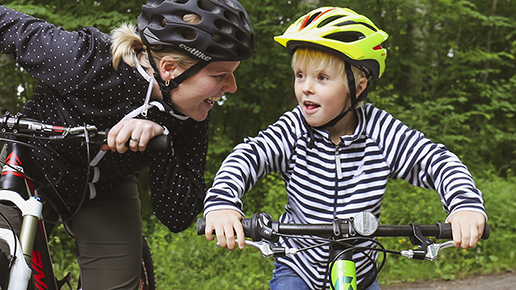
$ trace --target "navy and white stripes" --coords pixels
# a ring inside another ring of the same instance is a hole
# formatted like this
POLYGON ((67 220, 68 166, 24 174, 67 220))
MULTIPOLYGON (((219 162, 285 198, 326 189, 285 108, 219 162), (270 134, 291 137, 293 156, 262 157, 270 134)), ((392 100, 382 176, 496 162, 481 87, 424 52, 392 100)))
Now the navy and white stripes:
MULTIPOLYGON (((386 112, 367 103, 357 111, 359 123, 353 135, 341 136, 342 142, 338 145, 333 144, 327 131, 314 129, 315 148, 307 149, 310 138, 299 107, 287 112, 276 122, 253 138, 248 138, 236 147, 223 163, 205 200, 205 212, 221 209, 242 209, 241 197, 253 186, 258 179, 273 171, 282 173, 289 199, 280 221, 294 223, 312 223, 331 222, 335 216, 341 219, 349 218, 364 210, 370 211, 379 219, 382 198, 389 178, 401 178, 415 185, 437 190, 446 211, 450 213, 460 210, 470 210, 485 213, 481 192, 477 189, 469 172, 456 156, 442 145, 433 143, 418 131, 412 130, 386 112)), ((321 289, 324 283, 329 257, 328 248, 324 247, 299 253, 290 257, 284 257, 278 259, 292 268, 314 289, 321 289)), ((311 241, 296 239, 284 239, 280 242, 296 248, 311 245, 311 241)), ((361 253, 355 257, 358 269, 366 260, 361 253)), ((360 279, 371 269, 370 265, 358 273, 360 279)))

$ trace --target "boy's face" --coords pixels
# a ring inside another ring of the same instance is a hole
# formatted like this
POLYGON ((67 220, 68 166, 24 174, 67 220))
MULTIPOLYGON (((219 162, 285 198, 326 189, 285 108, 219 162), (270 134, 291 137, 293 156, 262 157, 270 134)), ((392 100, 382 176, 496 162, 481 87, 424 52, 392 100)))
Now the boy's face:
POLYGON ((298 66, 294 68, 295 78, 294 88, 296 97, 308 124, 314 127, 322 126, 326 124, 342 112, 345 107, 349 107, 348 101, 349 96, 345 82, 342 77, 342 72, 335 66, 326 66, 323 70, 318 72, 310 64, 302 67, 298 66))

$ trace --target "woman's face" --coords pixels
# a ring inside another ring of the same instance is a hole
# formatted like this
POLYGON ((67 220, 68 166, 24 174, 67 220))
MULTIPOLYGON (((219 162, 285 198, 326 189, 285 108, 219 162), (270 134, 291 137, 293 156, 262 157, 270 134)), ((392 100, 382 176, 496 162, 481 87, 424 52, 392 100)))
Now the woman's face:
POLYGON ((215 102, 219 100, 225 93, 232 93, 237 90, 236 81, 233 74, 240 62, 215 62, 211 63, 192 76, 187 79, 183 82, 175 89, 171 91, 171 100, 174 104, 174 109, 191 118, 197 121, 202 121, 207 118, 209 110, 213 107, 215 102))

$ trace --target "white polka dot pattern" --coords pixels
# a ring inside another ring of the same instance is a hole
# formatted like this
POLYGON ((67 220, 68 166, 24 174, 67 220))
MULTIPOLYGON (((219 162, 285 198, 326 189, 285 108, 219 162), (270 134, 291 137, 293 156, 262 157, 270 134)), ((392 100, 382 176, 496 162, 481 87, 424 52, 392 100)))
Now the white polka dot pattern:
MULTIPOLYGON (((122 62, 118 72, 112 67, 109 40, 109 36, 92 27, 73 32, 69 32, 43 21, 7 8, 0 5, 0 52, 14 55, 18 64, 40 82, 31 100, 26 103, 22 111, 25 115, 51 124, 72 126, 87 123, 102 129, 112 127, 127 114, 144 103, 148 82, 133 68, 122 62)), ((199 123, 189 119, 183 121, 153 107, 146 118, 168 127, 175 147, 164 152, 149 151, 136 153, 128 152, 121 154, 108 152, 98 165, 101 175, 95 186, 98 195, 109 194, 109 189, 126 175, 135 173, 148 165, 150 169, 150 183, 154 213, 171 231, 178 232, 188 227, 202 208, 202 203, 205 192, 204 173, 207 148, 208 120, 199 123)), ((77 203, 83 194, 88 161, 84 149, 78 143, 68 144, 53 144, 42 141, 32 141, 59 153, 64 176, 62 180, 56 187, 66 201, 71 204, 77 203)), ((58 178, 58 168, 53 161, 39 152, 34 152, 36 163, 53 179, 58 178)), ((92 148, 92 156, 98 151, 92 148)))

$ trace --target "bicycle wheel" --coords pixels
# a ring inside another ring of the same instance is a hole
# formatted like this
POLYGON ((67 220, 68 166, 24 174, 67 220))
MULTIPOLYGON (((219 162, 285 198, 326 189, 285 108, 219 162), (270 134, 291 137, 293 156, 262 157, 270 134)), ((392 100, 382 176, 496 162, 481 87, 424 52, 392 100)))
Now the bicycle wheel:
POLYGON ((142 264, 141 274, 140 287, 141 290, 154 290, 156 289, 153 264, 150 250, 145 237, 143 237, 142 264))

